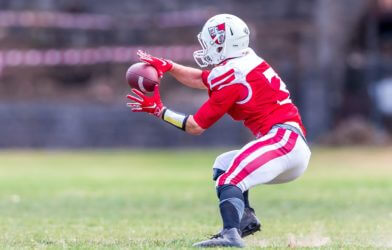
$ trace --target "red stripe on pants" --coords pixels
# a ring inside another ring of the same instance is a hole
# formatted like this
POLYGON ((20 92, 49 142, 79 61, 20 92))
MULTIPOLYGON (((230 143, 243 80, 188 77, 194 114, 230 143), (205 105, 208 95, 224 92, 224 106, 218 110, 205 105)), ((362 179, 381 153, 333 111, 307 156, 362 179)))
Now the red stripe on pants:
POLYGON ((296 144, 297 138, 298 138, 298 134, 293 132, 292 131, 287 142, 285 145, 277 149, 270 151, 267 152, 263 154, 251 162, 242 169, 230 182, 230 184, 235 185, 236 185, 244 179, 255 171, 263 166, 270 161, 279 157, 287 154, 292 151, 292 150, 296 144))
POLYGON ((285 131, 284 129, 280 128, 279 127, 276 134, 271 138, 264 141, 261 141, 254 144, 243 152, 238 155, 234 160, 232 166, 229 167, 227 172, 222 175, 219 179, 218 184, 219 186, 223 185, 226 180, 234 171, 243 160, 252 153, 259 149, 260 148, 268 145, 273 144, 279 141, 283 138, 285 131))

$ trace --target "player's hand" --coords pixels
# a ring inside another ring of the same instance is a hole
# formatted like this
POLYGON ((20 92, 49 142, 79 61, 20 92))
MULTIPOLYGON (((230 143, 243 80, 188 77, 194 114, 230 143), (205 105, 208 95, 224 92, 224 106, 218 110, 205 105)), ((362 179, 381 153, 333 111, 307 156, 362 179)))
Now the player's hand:
POLYGON ((157 84, 154 88, 154 93, 151 97, 144 94, 140 91, 136 89, 132 88, 132 92, 137 96, 129 95, 126 97, 134 102, 128 103, 127 102, 127 106, 130 107, 133 112, 146 112, 154 115, 158 117, 160 117, 162 113, 164 107, 161 100, 160 95, 159 88, 157 84))
POLYGON ((137 52, 137 56, 138 54, 140 60, 147 63, 151 65, 157 70, 159 78, 162 78, 164 73, 171 70, 173 66, 173 63, 170 61, 165 59, 159 58, 152 56, 144 51, 138 50, 137 52))

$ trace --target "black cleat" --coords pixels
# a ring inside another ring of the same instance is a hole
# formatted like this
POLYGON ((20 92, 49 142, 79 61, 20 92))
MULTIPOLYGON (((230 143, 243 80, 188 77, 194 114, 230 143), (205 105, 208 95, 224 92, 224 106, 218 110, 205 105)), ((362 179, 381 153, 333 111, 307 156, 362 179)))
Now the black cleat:
MULTIPOLYGON (((261 231, 261 224, 257 217, 256 218, 255 212, 253 208, 249 207, 244 209, 244 213, 240 223, 240 230, 241 230, 240 234, 242 238, 246 237, 255 233, 258 231, 261 231)), ((218 234, 212 235, 210 239, 214 239, 222 237, 223 228, 218 234)))
POLYGON ((249 207, 244 209, 244 213, 240 223, 241 237, 245 237, 255 233, 255 232, 260 231, 261 227, 261 224, 257 217, 256 217, 254 209, 249 207))
POLYGON ((210 247, 236 247, 240 248, 244 247, 244 242, 241 237, 238 230, 236 228, 233 228, 229 229, 224 229, 219 233, 215 235, 208 240, 196 243, 192 246, 197 247, 201 247, 205 248, 210 247))

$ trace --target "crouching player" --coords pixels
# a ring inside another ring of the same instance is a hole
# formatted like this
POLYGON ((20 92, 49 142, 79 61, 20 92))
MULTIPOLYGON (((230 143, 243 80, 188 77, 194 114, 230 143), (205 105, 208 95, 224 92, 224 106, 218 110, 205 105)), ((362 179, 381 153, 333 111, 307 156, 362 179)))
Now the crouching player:
POLYGON ((213 66, 212 70, 201 70, 184 66, 165 59, 157 58, 141 51, 137 52, 141 60, 150 64, 156 68, 161 77, 166 71, 171 74, 180 82, 190 87, 208 90, 209 98, 194 115, 184 115, 171 110, 164 106, 161 101, 158 87, 156 87, 152 97, 147 96, 135 89, 131 90, 136 96, 128 95, 133 102, 127 104, 135 112, 145 112, 150 113, 175 126, 193 135, 198 135, 202 133, 227 113, 235 120, 240 121, 253 132, 256 139, 246 144, 243 148, 225 153, 217 157, 213 167, 214 175, 223 225, 222 230, 210 239, 194 244, 199 247, 217 247, 221 246, 244 247, 242 238, 260 229, 260 224, 249 204, 248 197, 248 190, 259 184, 277 184, 291 181, 303 174, 307 167, 311 153, 305 139, 305 129, 302 123, 297 107, 293 104, 285 84, 271 67, 249 47, 249 30, 247 26, 242 20, 235 16, 227 14, 220 14, 209 19, 204 26, 198 36, 202 49, 194 52, 194 58, 200 67, 213 66))

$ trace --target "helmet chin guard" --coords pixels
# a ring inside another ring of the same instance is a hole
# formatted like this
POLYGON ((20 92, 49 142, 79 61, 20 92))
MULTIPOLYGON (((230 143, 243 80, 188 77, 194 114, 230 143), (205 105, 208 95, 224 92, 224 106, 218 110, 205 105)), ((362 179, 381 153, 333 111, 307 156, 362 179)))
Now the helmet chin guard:
POLYGON ((204 68, 210 65, 211 63, 207 60, 208 58, 209 57, 205 55, 204 50, 196 50, 198 51, 194 51, 193 55, 194 59, 198 65, 199 67, 204 68))
POLYGON ((246 24, 238 17, 228 14, 220 14, 209 19, 204 26, 201 32, 197 36, 202 49, 194 52, 193 55, 196 62, 202 68, 211 65, 216 65, 229 58, 233 58, 242 56, 244 51, 249 47, 249 30, 246 24))

